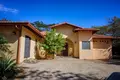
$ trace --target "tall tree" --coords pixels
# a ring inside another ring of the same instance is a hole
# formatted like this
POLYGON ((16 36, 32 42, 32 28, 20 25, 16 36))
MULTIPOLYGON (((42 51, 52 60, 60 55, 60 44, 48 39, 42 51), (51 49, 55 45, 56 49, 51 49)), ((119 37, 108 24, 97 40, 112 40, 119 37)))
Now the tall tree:
POLYGON ((110 31, 111 32, 113 37, 114 37, 113 42, 113 54, 118 55, 120 55, 120 48, 119 50, 120 46, 120 38, 119 40, 120 34, 120 18, 116 17, 115 17, 111 19, 109 19, 109 25, 107 25, 111 28, 110 31))
POLYGON ((55 25, 54 23, 52 24, 45 24, 44 22, 40 21, 36 21, 31 24, 33 25, 38 29, 41 31, 49 31, 50 29, 49 25, 50 26, 55 25))
POLYGON ((112 17, 114 18, 109 18, 108 22, 109 23, 104 26, 92 26, 92 28, 100 29, 99 30, 97 33, 97 34, 101 34, 105 35, 109 34, 113 36, 114 37, 120 37, 120 18, 116 17, 112 17))
POLYGON ((99 31, 95 34, 98 34, 107 35, 110 28, 107 26, 92 26, 92 28, 99 29, 99 31))
POLYGON ((112 34, 113 37, 120 37, 120 18, 116 17, 112 17, 114 18, 109 19, 109 24, 108 25, 110 28, 110 30, 109 30, 112 34))
POLYGON ((109 24, 105 24, 107 25, 105 26, 91 27, 94 28, 100 29, 101 30, 97 32, 97 34, 101 34, 105 35, 109 34, 114 37, 113 42, 112 40, 113 44, 112 43, 113 47, 113 51, 112 49, 114 55, 115 54, 120 55, 120 48, 119 50, 120 46, 120 38, 119 40, 120 34, 120 18, 116 17, 112 17, 114 18, 109 18, 108 23, 109 24))

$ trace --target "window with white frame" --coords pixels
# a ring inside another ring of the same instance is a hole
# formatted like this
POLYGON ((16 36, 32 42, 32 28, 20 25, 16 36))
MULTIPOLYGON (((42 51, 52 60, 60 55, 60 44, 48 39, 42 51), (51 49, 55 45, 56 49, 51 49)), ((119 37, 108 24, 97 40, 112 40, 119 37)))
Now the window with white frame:
POLYGON ((89 48, 90 50, 90 41, 82 41, 82 49, 88 50, 89 48))

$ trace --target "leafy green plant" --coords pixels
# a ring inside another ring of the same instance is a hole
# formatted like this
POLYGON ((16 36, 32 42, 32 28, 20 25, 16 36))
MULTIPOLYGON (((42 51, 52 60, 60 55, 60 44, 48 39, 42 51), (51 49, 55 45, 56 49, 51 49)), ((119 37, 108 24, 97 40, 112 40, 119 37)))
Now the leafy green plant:
POLYGON ((12 53, 11 49, 10 51, 9 49, 10 45, 9 47, 8 42, 3 35, 0 35, 0 53, 2 54, 3 53, 4 55, 5 52, 12 53))
POLYGON ((13 77, 14 76, 16 71, 15 66, 16 68, 16 63, 14 59, 12 59, 12 57, 11 53, 12 53, 9 49, 10 46, 6 43, 8 43, 6 39, 4 39, 6 38, 1 35, 0 36, 0 80, 4 80, 6 78, 13 77))
POLYGON ((64 48, 65 43, 65 39, 64 39, 62 34, 58 33, 57 34, 55 29, 50 30, 52 31, 47 32, 44 42, 43 41, 42 46, 47 53, 51 54, 55 54, 62 51, 64 48))
POLYGON ((34 26, 39 30, 42 31, 49 31, 50 29, 49 25, 50 26, 55 25, 54 23, 52 24, 46 24, 42 21, 36 21, 31 24, 34 26))
POLYGON ((11 59, 13 58, 9 55, 2 55, 2 57, 0 61, 0 79, 3 80, 1 79, 6 78, 13 77, 15 75, 16 71, 16 63, 14 59, 11 59))
POLYGON ((4 44, 8 43, 6 39, 5 40, 5 36, 4 38, 1 34, 0 37, 0 44, 4 44))

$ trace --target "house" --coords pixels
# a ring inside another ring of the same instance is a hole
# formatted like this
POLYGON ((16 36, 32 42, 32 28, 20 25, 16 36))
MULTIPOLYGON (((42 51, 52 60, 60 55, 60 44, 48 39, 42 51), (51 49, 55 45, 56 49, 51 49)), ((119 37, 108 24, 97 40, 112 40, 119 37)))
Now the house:
POLYGON ((13 53, 13 58, 16 59, 17 64, 18 63, 22 62, 25 58, 34 58, 35 54, 35 50, 36 44, 37 41, 41 41, 44 36, 41 34, 39 30, 38 30, 28 22, 18 22, 4 21, 0 21, 0 34, 4 35, 5 37, 8 41, 9 45, 11 46, 10 49, 11 50, 12 50, 14 54, 13 53))
POLYGON ((65 50, 64 50, 58 55, 65 56, 70 56, 75 57, 81 59, 109 59, 112 55, 112 37, 110 36, 100 35, 94 34, 99 30, 90 28, 84 28, 80 27, 67 23, 61 23, 63 24, 58 24, 51 26, 52 29, 56 29, 56 32, 59 33, 63 34, 63 35, 66 40, 65 50))
MULTIPOLYGON (((51 28, 56 29, 57 33, 60 33, 64 35, 62 36, 66 39, 65 50, 64 50, 60 53, 57 55, 64 56, 68 56, 75 57, 81 59, 109 59, 111 56, 112 49, 111 51, 112 43, 112 37, 110 36, 100 35, 94 34, 99 30, 90 28, 84 28, 80 27, 67 23, 61 23, 63 24, 58 24, 51 26, 51 28)), ((0 34, 4 35, 6 39, 7 39, 10 46, 10 50, 12 50, 14 54, 13 53, 13 58, 17 60, 15 61, 18 63, 23 62, 25 58, 35 58, 36 48, 36 46, 38 41, 41 42, 43 41, 46 34, 46 31, 42 32, 38 30, 32 25, 28 22, 18 22, 4 21, 0 21, 0 34)))

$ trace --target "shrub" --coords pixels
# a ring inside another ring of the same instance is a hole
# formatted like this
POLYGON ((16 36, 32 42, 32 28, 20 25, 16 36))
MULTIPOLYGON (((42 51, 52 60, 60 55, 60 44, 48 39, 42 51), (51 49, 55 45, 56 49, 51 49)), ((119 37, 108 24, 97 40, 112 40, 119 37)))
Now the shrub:
POLYGON ((57 34, 55 29, 53 29, 49 32, 47 32, 44 42, 43 41, 42 46, 47 53, 51 54, 55 54, 62 51, 64 48, 65 43, 65 39, 64 39, 62 34, 58 33, 57 34))
POLYGON ((16 67, 16 63, 14 59, 12 59, 12 55, 10 54, 11 52, 9 49, 10 46, 6 43, 8 43, 6 39, 2 36, 0 34, 0 58, 1 56, 0 61, 0 80, 4 80, 6 78, 13 77, 14 76, 16 72, 16 68, 14 67, 16 67))
POLYGON ((9 78, 14 76, 16 72, 16 63, 14 59, 11 59, 13 58, 9 55, 2 55, 2 57, 0 61, 0 79, 2 80, 4 78, 9 78))
POLYGON ((9 52, 7 53, 12 53, 11 49, 10 51, 9 49, 10 45, 9 47, 8 42, 3 35, 0 35, 0 53, 3 54, 9 52))

